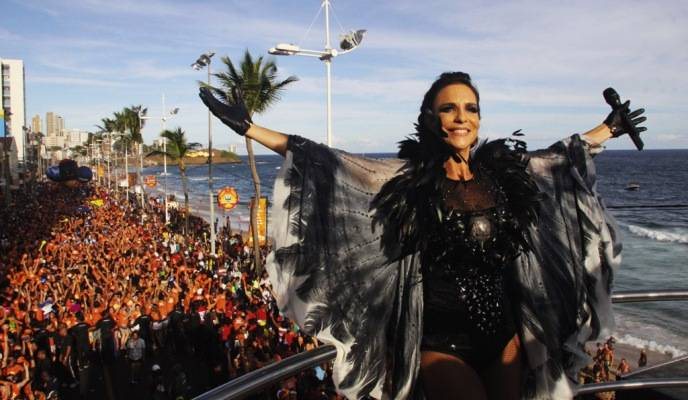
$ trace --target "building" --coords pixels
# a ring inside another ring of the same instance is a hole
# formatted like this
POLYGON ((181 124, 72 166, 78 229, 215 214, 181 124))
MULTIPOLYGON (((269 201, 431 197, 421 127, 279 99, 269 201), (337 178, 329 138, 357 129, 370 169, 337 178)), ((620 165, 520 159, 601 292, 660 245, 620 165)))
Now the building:
POLYGON ((64 125, 64 121, 62 117, 52 112, 47 112, 45 120, 46 120, 46 131, 44 132, 47 137, 54 136, 52 137, 63 136, 64 125))
POLYGON ((64 130, 63 128, 62 132, 63 132, 62 138, 63 136, 65 147, 67 148, 71 148, 82 145, 85 145, 88 140, 88 132, 83 130, 75 129, 70 129, 64 130))
POLYGON ((26 140, 24 131, 26 126, 25 103, 25 77, 23 61, 21 60, 6 59, 0 58, 0 83, 2 103, 2 112, 0 112, 0 137, 11 136, 15 138, 15 143, 17 150, 17 158, 19 162, 23 162, 26 157, 25 150, 26 144, 26 140))
POLYGON ((65 138, 62 136, 45 136, 44 141, 45 145, 48 150, 51 151, 55 148, 59 148, 61 149, 65 147, 65 138))
POLYGON ((44 133, 42 129, 42 122, 40 117, 37 113, 32 119, 31 126, 31 131, 35 133, 44 133))
POLYGON ((62 117, 58 115, 56 117, 56 131, 59 137, 60 136, 64 136, 64 132, 63 132, 65 128, 63 127, 65 126, 63 117, 62 117))
POLYGON ((7 137, 0 137, 0 180, 4 182, 6 181, 6 173, 5 169, 6 161, 9 161, 9 166, 10 182, 17 183, 18 175, 17 167, 18 163, 17 156, 17 147, 14 137, 9 136, 7 137))
POLYGON ((207 149, 203 149, 199 150, 191 150, 186 153, 186 156, 191 158, 200 157, 208 158, 209 157, 209 153, 207 149))
POLYGON ((45 117, 46 129, 45 133, 47 137, 56 136, 55 123, 55 114, 52 112, 47 112, 45 117))
POLYGON ((163 149, 165 144, 165 138, 160 137, 153 140, 153 147, 157 149, 163 149))

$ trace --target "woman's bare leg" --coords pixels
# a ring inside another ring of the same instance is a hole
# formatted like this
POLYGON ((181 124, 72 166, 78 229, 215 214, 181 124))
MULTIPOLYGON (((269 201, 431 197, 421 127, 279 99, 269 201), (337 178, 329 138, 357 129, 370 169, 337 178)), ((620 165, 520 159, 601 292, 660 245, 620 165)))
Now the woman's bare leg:
POLYGON ((487 396, 482 381, 474 369, 459 358, 451 355, 432 351, 424 351, 421 355, 421 362, 420 375, 425 395, 428 400, 445 399, 487 400, 487 396))
POLYGON ((520 399, 521 378, 521 355, 519 338, 516 334, 504 348, 500 357, 493 365, 484 370, 481 376, 485 384, 489 400, 516 400, 520 399))

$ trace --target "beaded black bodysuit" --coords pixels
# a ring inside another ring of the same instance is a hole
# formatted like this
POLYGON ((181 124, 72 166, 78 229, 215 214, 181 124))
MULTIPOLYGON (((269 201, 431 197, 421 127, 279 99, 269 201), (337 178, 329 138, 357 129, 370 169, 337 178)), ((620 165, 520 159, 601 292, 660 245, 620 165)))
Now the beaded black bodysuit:
POLYGON ((424 329, 422 349, 454 354, 475 367, 485 366, 496 358, 516 332, 512 309, 507 293, 510 268, 519 251, 518 242, 513 240, 512 234, 517 227, 504 194, 497 184, 483 171, 476 171, 474 179, 467 181, 454 181, 444 177, 442 185, 443 218, 428 239, 428 246, 421 256, 424 290, 424 329))

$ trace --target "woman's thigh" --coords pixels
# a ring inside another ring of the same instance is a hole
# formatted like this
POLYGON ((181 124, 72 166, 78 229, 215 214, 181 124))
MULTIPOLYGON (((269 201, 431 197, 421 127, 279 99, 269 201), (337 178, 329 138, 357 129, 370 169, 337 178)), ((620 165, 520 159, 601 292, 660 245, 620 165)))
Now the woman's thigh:
POLYGON ((434 351, 423 351, 421 355, 421 362, 420 375, 425 395, 428 400, 445 399, 487 400, 486 392, 480 377, 472 367, 456 356, 434 351))
POLYGON ((516 400, 520 399, 520 392, 522 380, 522 371, 520 341, 516 334, 507 344, 504 348, 499 358, 489 367, 482 371, 481 376, 486 385, 487 394, 489 399, 512 400, 516 400))

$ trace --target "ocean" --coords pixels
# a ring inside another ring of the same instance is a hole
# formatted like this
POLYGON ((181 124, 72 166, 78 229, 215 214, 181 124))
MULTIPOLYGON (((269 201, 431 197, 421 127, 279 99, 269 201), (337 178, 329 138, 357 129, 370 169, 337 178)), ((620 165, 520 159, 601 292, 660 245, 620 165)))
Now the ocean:
MULTIPOLYGON (((650 208, 610 209, 619 224, 624 248, 622 265, 615 277, 614 286, 615 290, 688 289, 688 208, 650 208)), ((629 151, 606 151, 597 156, 598 188, 608 206, 646 206, 688 204, 688 150, 645 150, 641 152, 629 151), (639 184, 639 189, 635 191, 625 190, 630 182, 639 184)), ((615 337, 620 341, 640 348, 648 347, 652 350, 672 353, 673 357, 688 354, 688 302, 656 302, 615 305, 616 319, 615 337)), ((223 222, 227 216, 234 229, 247 229, 249 219, 248 204, 254 192, 250 172, 246 162, 242 164, 213 165, 215 194, 222 187, 233 186, 239 194, 239 205, 228 213, 216 208, 216 217, 223 222)), ((191 209, 194 213, 209 218, 208 178, 208 165, 188 167, 191 209)), ((273 182, 283 162, 279 155, 261 155, 256 157, 263 195, 271 199, 273 182)), ((167 188, 182 202, 183 198, 180 178, 176 166, 168 165, 167 188)), ((159 175, 163 167, 146 168, 145 173, 159 175)), ((392 158, 393 154, 367 154, 368 158, 392 158)), ((165 177, 159 176, 157 190, 161 190, 165 177)))

